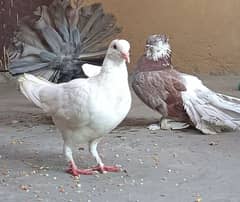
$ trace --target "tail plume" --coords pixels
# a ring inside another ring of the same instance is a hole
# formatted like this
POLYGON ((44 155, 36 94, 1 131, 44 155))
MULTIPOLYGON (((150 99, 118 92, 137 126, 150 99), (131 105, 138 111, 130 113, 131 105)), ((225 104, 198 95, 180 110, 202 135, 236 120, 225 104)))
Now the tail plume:
POLYGON ((96 65, 101 65, 103 60, 110 40, 122 30, 116 25, 116 20, 113 15, 104 13, 102 5, 98 3, 87 6, 81 6, 82 0, 71 1, 67 0, 55 0, 48 6, 40 6, 34 13, 34 18, 24 18, 20 24, 19 30, 17 31, 12 44, 8 51, 10 58, 9 70, 12 75, 18 75, 24 73, 29 73, 43 77, 48 80, 57 83, 64 82, 81 77, 87 77, 82 70, 81 66, 85 63, 96 65))
POLYGON ((205 134, 213 134, 226 131, 240 130, 240 99, 221 94, 216 94, 210 90, 206 96, 201 95, 201 97, 197 96, 189 96, 183 93, 184 106, 186 111, 197 129, 201 130, 205 134))
POLYGON ((42 79, 30 74, 26 74, 26 73, 20 76, 19 76, 18 80, 21 92, 23 93, 28 100, 32 102, 37 106, 41 108, 43 108, 43 107, 40 100, 39 93, 43 87, 50 86, 48 85, 53 85, 52 83, 46 80, 42 79))

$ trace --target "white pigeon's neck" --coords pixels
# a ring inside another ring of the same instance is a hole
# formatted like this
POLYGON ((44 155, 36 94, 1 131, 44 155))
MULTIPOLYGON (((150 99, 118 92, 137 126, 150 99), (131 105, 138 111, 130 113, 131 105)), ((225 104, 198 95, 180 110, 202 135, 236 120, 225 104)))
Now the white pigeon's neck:
POLYGON ((101 76, 106 77, 107 77, 115 82, 115 81, 118 82, 126 80, 128 80, 128 73, 126 64, 125 60, 113 60, 110 58, 105 58, 105 59, 102 66, 103 67, 101 72, 101 76))
POLYGON ((103 62, 103 66, 102 64, 103 69, 102 70, 107 73, 109 73, 117 71, 123 71, 127 69, 126 63, 125 60, 121 59, 119 59, 117 60, 108 56, 108 57, 105 58, 103 62))

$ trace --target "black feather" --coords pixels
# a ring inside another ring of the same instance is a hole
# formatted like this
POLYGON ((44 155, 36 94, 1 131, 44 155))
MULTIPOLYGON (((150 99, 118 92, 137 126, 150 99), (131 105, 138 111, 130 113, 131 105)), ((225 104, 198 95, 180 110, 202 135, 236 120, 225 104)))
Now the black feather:
POLYGON ((41 76, 53 82, 65 82, 77 78, 87 78, 81 67, 84 63, 87 63, 97 65, 101 65, 105 56, 109 41, 122 30, 116 24, 116 20, 113 15, 104 13, 102 5, 98 3, 79 8, 72 8, 68 0, 54 0, 50 6, 41 6, 34 12, 35 18, 25 17, 20 24, 20 26, 13 40, 8 52, 10 61, 9 70, 12 75, 16 75, 28 72, 41 76))

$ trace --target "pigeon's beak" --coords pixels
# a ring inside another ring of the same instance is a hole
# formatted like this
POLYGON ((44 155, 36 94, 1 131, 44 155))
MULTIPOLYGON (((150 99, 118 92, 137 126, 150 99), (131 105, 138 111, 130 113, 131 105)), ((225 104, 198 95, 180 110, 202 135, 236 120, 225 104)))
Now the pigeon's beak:
POLYGON ((125 53, 121 52, 121 57, 126 60, 127 63, 130 63, 130 58, 129 53, 125 53))

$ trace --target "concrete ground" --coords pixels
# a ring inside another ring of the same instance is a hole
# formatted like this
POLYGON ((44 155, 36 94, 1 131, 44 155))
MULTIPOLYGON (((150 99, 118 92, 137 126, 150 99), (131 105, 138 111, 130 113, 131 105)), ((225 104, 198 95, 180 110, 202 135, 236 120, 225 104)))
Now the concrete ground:
MULTIPOLYGON (((15 86, 7 83, 0 83, 0 201, 9 202, 57 201, 76 202, 177 202, 240 202, 240 133, 236 132, 208 136, 202 135, 197 131, 190 129, 175 132, 169 131, 150 131, 146 129, 147 125, 157 120, 158 115, 147 108, 133 95, 134 100, 132 109, 126 120, 109 136, 100 143, 99 150, 106 164, 117 164, 122 166, 124 172, 116 173, 99 174, 92 176, 82 176, 76 179, 64 172, 67 165, 62 154, 62 146, 63 142, 60 135, 47 117, 38 109, 31 104, 17 91, 15 86)), ((238 76, 206 76, 202 77, 207 85, 216 90, 240 97, 240 92, 235 89, 240 80, 238 76)), ((88 152, 86 145, 78 145, 75 150, 75 157, 80 168, 85 168, 95 165, 95 161, 88 152)))

